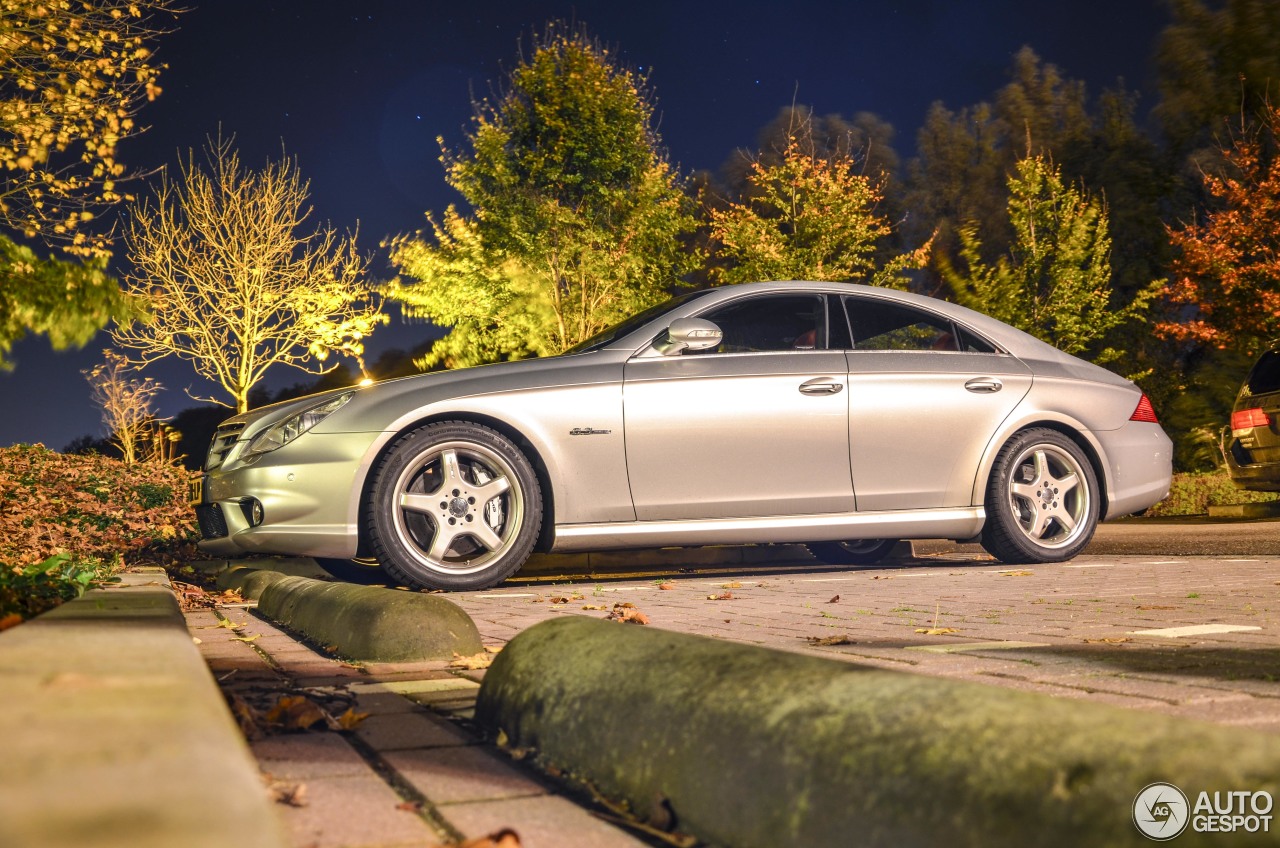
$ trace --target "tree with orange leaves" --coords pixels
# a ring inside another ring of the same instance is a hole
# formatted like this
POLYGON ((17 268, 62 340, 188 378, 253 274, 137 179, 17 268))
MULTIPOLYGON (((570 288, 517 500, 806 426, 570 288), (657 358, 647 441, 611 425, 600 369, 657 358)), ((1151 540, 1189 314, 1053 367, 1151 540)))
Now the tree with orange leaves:
POLYGON ((1255 127, 1242 131, 1223 152, 1224 172, 1203 174, 1205 190, 1215 201, 1216 208, 1179 229, 1170 229, 1170 239, 1178 254, 1163 292, 1176 311, 1175 318, 1155 325, 1158 333, 1174 339, 1208 345, 1220 349, 1235 348, 1250 356, 1265 342, 1280 336, 1280 107, 1269 107, 1255 127))

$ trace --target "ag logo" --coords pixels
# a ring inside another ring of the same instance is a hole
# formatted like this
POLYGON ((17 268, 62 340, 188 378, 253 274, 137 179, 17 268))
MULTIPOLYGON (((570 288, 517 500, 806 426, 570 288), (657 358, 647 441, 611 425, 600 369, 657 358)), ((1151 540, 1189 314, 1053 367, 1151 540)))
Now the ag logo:
POLYGON ((1134 798, 1132 816, 1135 825, 1142 834, 1154 840, 1165 841, 1178 836, 1186 828, 1190 818, 1190 811, 1187 799, 1183 792, 1172 784, 1160 782, 1148 785, 1134 798))

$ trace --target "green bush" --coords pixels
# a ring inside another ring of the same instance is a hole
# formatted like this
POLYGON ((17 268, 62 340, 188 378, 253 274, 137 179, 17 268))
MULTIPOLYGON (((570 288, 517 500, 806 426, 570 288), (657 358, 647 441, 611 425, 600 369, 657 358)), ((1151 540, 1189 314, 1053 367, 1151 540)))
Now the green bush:
POLYGON ((0 629, 32 617, 80 595, 89 588, 114 581, 115 563, 105 563, 95 559, 79 559, 67 554, 57 554, 42 562, 22 567, 13 567, 0 563, 0 629))
POLYGON ((1280 495, 1273 493, 1247 491, 1236 487, 1231 481, 1226 471, 1173 474, 1170 495, 1148 510, 1146 514, 1153 517, 1180 516, 1206 514, 1209 506, 1275 501, 1280 495))

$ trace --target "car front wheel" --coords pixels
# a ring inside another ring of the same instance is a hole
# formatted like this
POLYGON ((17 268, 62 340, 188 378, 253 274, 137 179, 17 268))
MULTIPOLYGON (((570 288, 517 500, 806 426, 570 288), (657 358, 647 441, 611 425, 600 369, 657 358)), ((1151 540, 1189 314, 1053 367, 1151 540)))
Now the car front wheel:
POLYGON ((524 565, 536 541, 541 522, 542 500, 538 480, 528 459, 510 439, 483 425, 457 421, 431 424, 402 436, 381 459, 373 475, 365 522, 371 549, 384 569, 395 578, 417 588, 461 590, 485 588, 500 583, 524 565))
POLYGON ((1076 556, 1091 540, 1098 522, 1100 491, 1093 468, 1078 445, 1060 432, 1043 428, 1034 428, 1017 433, 1001 450, 994 464, 988 484, 985 501, 987 518, 982 535, 983 548, 1005 563, 1061 562, 1076 556))

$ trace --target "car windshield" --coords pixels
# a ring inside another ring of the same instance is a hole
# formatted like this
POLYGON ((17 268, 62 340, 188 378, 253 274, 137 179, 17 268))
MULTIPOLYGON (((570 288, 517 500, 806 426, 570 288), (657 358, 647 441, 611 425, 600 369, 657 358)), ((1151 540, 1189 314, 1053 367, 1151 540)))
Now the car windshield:
POLYGON ((585 353, 599 349, 628 334, 646 323, 675 308, 710 292, 712 289, 701 289, 679 295, 630 317, 564 351, 564 355, 585 353))

